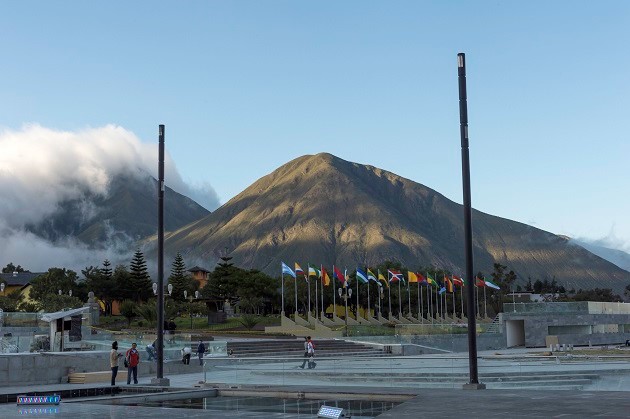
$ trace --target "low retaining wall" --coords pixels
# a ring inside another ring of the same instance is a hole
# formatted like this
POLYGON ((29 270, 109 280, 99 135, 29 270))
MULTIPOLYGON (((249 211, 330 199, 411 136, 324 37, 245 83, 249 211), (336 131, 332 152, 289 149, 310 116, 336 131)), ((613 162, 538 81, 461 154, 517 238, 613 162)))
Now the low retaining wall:
MULTIPOLYGON (((0 386, 32 385, 39 384, 54 384, 65 382, 70 372, 85 372, 110 371, 109 356, 109 351, 83 351, 79 352, 54 352, 34 353, 0 354, 0 386)), ((192 358, 190 365, 184 365, 179 359, 164 363, 164 375, 200 372, 201 381, 203 371, 197 358, 192 358)), ((138 370, 138 376, 155 376, 157 363, 145 361, 140 363, 138 370)), ((124 369, 122 359, 119 370, 124 369)))

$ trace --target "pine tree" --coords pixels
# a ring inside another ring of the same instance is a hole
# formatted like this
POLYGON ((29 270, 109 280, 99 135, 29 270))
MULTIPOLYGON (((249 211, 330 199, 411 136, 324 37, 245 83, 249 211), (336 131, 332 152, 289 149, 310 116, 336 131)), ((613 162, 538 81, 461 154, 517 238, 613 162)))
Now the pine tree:
POLYGON ((105 259, 103 263, 103 268, 100 270, 102 274, 106 280, 110 280, 112 278, 112 274, 111 263, 108 259, 105 259))
POLYGON ((147 270, 146 262, 143 254, 140 249, 137 249, 131 262, 130 267, 130 279, 134 292, 133 299, 136 301, 147 301, 152 294, 152 282, 147 270))
POLYGON ((189 296, 193 296, 192 282, 195 282, 187 273, 185 263, 182 255, 178 252, 172 264, 171 270, 171 274, 168 279, 168 283, 172 284, 173 286, 172 298, 177 301, 184 301, 184 290, 186 290, 189 296))

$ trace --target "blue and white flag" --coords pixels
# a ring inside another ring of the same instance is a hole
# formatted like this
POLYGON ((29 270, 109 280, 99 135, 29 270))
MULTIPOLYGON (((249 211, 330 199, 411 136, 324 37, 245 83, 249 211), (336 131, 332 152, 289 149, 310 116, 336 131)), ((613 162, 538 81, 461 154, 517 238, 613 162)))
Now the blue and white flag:
POLYGON ((440 295, 446 292, 446 288, 444 287, 442 287, 439 291, 439 295, 440 295))
POLYGON ((281 262, 282 272, 282 274, 287 274, 293 277, 294 278, 296 278, 296 275, 294 271, 288 266, 283 262, 281 262))
POLYGON ((363 283, 367 283, 368 282, 368 278, 366 273, 362 270, 359 268, 356 269, 356 274, 357 278, 363 282, 363 283))

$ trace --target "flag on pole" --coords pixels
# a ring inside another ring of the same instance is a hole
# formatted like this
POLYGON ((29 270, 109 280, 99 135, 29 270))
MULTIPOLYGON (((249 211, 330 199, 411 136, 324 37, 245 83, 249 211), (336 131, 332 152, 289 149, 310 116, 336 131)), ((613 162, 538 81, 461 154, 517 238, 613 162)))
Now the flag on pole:
POLYGON ((427 274, 427 283, 433 286, 435 286, 437 287, 438 285, 434 278, 429 274, 427 274))
POLYGON ((476 278, 476 286, 479 287, 485 287, 486 285, 484 280, 477 277, 476 278))
POLYGON ((485 282, 485 286, 488 287, 499 290, 500 288, 500 287, 490 281, 486 279, 483 281, 485 282))
POLYGON ((408 271, 408 279, 409 283, 417 283, 418 281, 418 277, 415 272, 408 271))
POLYGON ((425 285, 425 287, 428 283, 426 278, 420 273, 416 273, 417 279, 418 277, 418 283, 419 281, 420 285, 425 285))
POLYGON ((287 274, 293 277, 294 278, 296 278, 296 274, 294 273, 292 269, 283 262, 281 262, 282 273, 285 274, 287 274))
POLYGON ((295 272, 296 276, 299 275, 305 276, 305 274, 304 272, 298 263, 296 261, 295 266, 295 272))
POLYGON ((378 270, 378 280, 381 281, 385 284, 385 286, 389 288, 389 284, 384 275, 380 273, 380 270, 378 270))
POLYGON ((439 293, 438 291, 439 295, 442 295, 445 291, 446 293, 446 288, 442 286, 439 291, 439 293))
POLYGON ((453 284, 457 286, 463 287, 464 285, 464 281, 461 277, 454 275, 452 276, 453 280, 453 284))
POLYGON ((356 269, 356 274, 357 278, 363 282, 363 283, 367 283, 368 282, 368 278, 366 273, 362 270, 359 268, 356 269))
POLYGON ((450 279, 446 276, 444 276, 444 283, 446 291, 446 292, 453 293, 453 284, 450 279))
POLYGON ((388 268, 387 273, 388 271, 389 282, 403 281, 404 283, 404 278, 402 273, 398 271, 389 270, 388 268))
POLYGON ((326 268, 322 268, 321 273, 321 277, 325 286, 329 286, 330 284, 330 278, 328 274, 325 269, 326 268))
POLYGON ((318 278, 319 278, 321 274, 320 270, 310 264, 308 264, 308 276, 314 276, 318 278))
POLYGON ((345 287, 346 279, 344 275, 337 267, 333 265, 333 278, 338 280, 342 282, 343 286, 345 287))
POLYGON ((367 272, 367 276, 368 280, 371 280, 378 283, 378 281, 376 277, 372 271, 368 269, 367 272))

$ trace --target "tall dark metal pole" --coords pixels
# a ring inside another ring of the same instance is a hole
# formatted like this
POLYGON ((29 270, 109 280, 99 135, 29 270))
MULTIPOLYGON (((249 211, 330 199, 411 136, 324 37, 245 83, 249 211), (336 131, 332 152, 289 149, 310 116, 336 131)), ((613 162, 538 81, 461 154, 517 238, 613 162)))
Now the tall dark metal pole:
POLYGON ((164 344, 163 340, 164 332, 164 262, 163 258, 164 250, 164 192, 165 188, 164 183, 164 143, 165 125, 159 125, 159 155, 158 178, 158 275, 157 306, 157 364, 157 382, 160 383, 163 379, 164 344))
POLYGON ((476 335, 476 317, 474 299, 474 286, 472 235, 472 213, 470 179, 469 147, 467 105, 466 78, 465 56, 464 52, 457 55, 458 67, 459 97, 460 121, 460 127, 462 162, 462 172, 465 228, 465 245, 466 275, 469 285, 467 289, 468 342, 470 381, 464 388, 473 389, 478 389, 485 388, 485 385, 479 383, 478 378, 477 352, 476 335))

